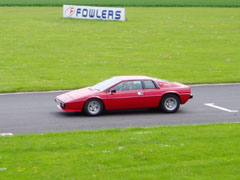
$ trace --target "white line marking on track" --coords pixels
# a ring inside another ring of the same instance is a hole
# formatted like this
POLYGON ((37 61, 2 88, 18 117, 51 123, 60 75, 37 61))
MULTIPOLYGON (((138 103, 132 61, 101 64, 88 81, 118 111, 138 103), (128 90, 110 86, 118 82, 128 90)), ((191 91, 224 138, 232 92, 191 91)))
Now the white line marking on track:
POLYGON ((214 103, 205 103, 204 105, 208 106, 219 109, 224 111, 231 112, 238 112, 238 110, 232 110, 218 106, 214 105, 214 103))
POLYGON ((0 136, 13 136, 13 133, 0 133, 0 136))

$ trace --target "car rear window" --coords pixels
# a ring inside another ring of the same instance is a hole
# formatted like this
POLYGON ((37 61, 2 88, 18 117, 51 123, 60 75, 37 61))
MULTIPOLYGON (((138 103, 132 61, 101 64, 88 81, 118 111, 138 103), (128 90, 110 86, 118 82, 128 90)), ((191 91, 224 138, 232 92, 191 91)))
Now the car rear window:
POLYGON ((144 82, 143 80, 144 88, 147 89, 155 89, 156 87, 154 83, 152 82, 154 81, 149 80, 145 80, 144 82))

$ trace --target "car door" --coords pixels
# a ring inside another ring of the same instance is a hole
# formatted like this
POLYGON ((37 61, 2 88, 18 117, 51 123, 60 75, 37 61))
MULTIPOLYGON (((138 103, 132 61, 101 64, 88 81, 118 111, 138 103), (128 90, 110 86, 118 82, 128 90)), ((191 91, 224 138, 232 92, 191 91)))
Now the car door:
POLYGON ((144 80, 142 81, 143 83, 143 88, 144 88, 142 96, 142 102, 144 105, 143 109, 144 108, 157 108, 159 105, 161 97, 161 93, 159 87, 157 87, 155 83, 151 80, 144 80))
POLYGON ((144 106, 143 101, 142 103, 143 89, 142 82, 139 80, 135 80, 137 81, 126 81, 122 82, 115 86, 110 89, 109 91, 107 103, 107 109, 110 110, 130 109, 134 109, 143 108, 144 106), (112 93, 110 92, 114 90, 116 92, 112 93))

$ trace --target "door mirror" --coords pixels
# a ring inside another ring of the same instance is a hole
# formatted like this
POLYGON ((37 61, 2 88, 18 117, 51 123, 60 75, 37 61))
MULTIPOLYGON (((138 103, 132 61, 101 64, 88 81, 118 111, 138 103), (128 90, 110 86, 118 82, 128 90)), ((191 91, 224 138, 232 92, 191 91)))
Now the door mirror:
POLYGON ((116 90, 114 89, 109 92, 112 94, 116 93, 116 90))

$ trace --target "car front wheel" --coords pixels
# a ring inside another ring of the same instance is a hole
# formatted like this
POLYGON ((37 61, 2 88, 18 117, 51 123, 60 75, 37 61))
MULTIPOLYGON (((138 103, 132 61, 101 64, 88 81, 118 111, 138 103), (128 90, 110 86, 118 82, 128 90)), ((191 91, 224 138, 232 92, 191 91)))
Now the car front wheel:
POLYGON ((87 115, 92 116, 96 116, 101 114, 103 110, 103 104, 100 100, 96 99, 91 99, 87 101, 84 106, 84 111, 87 115))
POLYGON ((176 112, 179 108, 180 104, 180 100, 178 96, 174 94, 167 94, 169 95, 165 95, 162 99, 160 105, 160 109, 164 112, 168 113, 172 113, 176 112))

